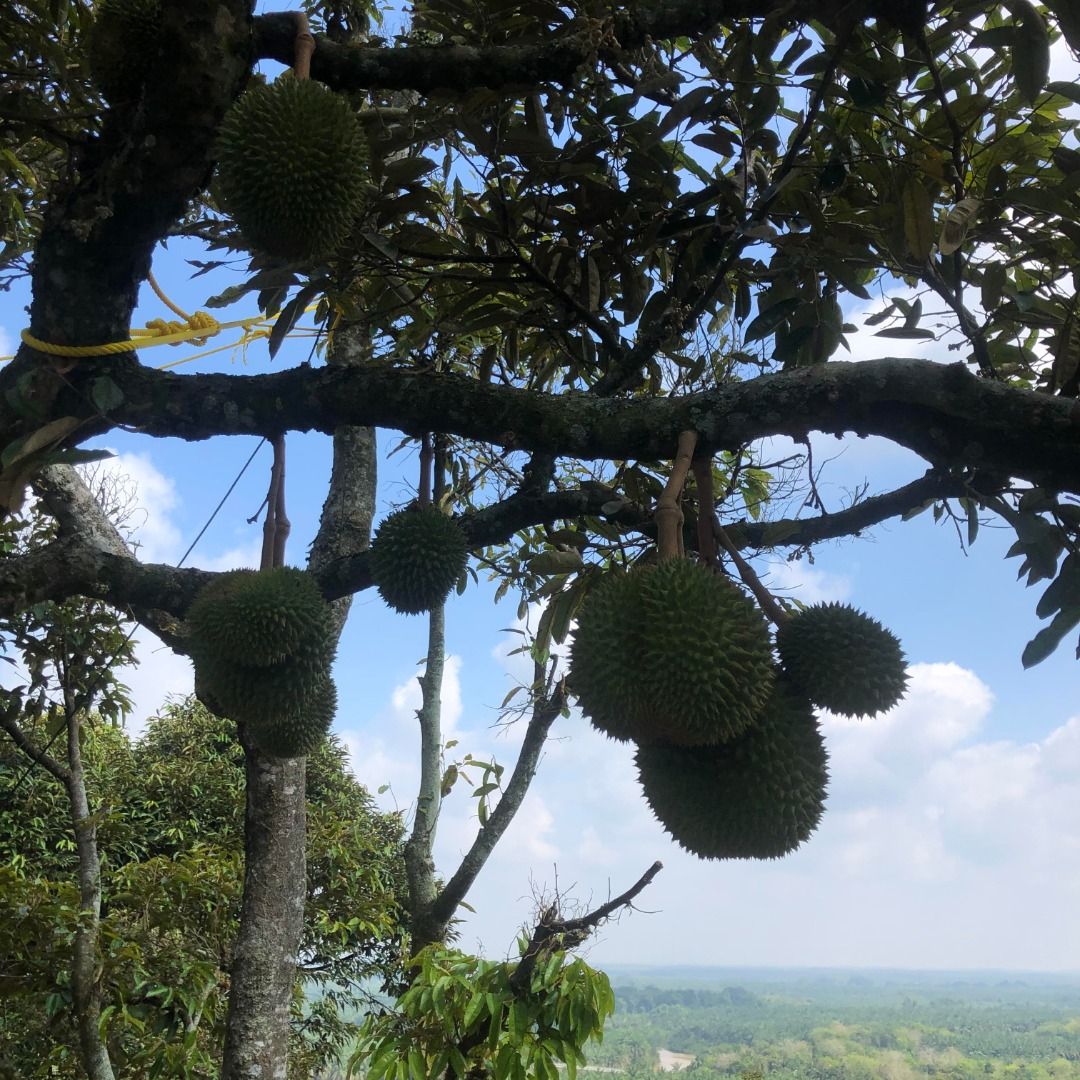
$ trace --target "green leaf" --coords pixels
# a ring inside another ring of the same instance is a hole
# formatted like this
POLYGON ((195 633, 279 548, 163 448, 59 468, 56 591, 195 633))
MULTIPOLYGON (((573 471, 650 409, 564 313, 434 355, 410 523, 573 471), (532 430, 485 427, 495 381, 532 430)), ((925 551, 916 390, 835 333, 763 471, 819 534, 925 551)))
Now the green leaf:
POLYGON ((93 405, 101 414, 106 415, 112 410, 119 407, 125 401, 123 392, 113 379, 108 376, 100 376, 92 381, 90 389, 90 395, 93 405))
POLYGON ((765 338, 773 334, 779 325, 786 321, 803 302, 801 298, 796 297, 780 300, 759 313, 746 329, 743 340, 745 344, 765 338))
POLYGON ((934 242, 933 227, 933 201, 925 186, 918 179, 911 177, 904 185, 901 199, 903 211, 904 235, 907 249, 914 258, 923 263, 928 258, 934 242))
POLYGON ((893 328, 888 328, 876 332, 874 336, 898 339, 929 339, 934 340, 936 336, 933 331, 926 329, 903 327, 895 327, 893 328))
POLYGON ((1007 5, 1012 13, 1019 21, 1016 38, 1011 49, 1013 72, 1017 87, 1022 97, 1028 105, 1033 105, 1047 83, 1050 66, 1050 39, 1044 18, 1029 0, 1007 0, 1007 5))
POLYGON ((1080 623, 1080 604, 1067 608, 1063 608, 1049 625, 1040 631, 1026 646, 1022 655, 1022 663, 1025 669, 1032 667, 1043 661, 1053 653, 1067 633, 1080 623))

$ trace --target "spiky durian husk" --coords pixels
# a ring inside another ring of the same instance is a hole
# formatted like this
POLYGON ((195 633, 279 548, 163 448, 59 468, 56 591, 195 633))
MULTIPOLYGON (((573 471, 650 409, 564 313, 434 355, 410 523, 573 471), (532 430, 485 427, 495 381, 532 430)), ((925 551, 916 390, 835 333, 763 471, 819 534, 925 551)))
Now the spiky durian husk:
POLYGON ((373 579, 383 600, 397 612, 412 614, 429 611, 445 600, 465 569, 468 556, 466 537, 459 525, 435 507, 405 508, 389 515, 377 529, 369 550, 369 564, 373 579))
POLYGON ((308 708, 321 691, 332 661, 332 652, 328 649, 321 655, 303 657, 264 667, 235 664, 214 653, 196 647, 191 650, 199 693, 216 712, 238 721, 247 723, 287 718, 308 708))
POLYGON ((197 595, 188 613, 188 622, 194 650, 204 654, 213 655, 229 663, 255 667, 265 667, 290 659, 325 656, 330 648, 333 635, 330 606, 326 602, 313 575, 294 567, 281 567, 262 571, 238 570, 213 581, 197 595))
POLYGON ((108 102, 115 104, 130 100, 137 96, 150 73, 161 20, 161 0, 102 0, 96 5, 94 23, 90 34, 88 55, 92 77, 108 102))
POLYGON ((248 242, 268 254, 291 259, 308 259, 331 254, 346 237, 363 204, 368 165, 367 140, 349 102, 315 81, 283 77, 271 84, 252 86, 232 105, 221 125, 218 146, 219 183, 225 209, 234 218, 248 242))
POLYGON ((277 712, 249 717, 248 730, 256 744, 265 753, 286 758, 302 756, 311 753, 329 731, 336 713, 337 693, 332 677, 326 676, 303 708, 285 713, 277 712))
POLYGON ((640 695, 634 671, 634 658, 639 651, 640 589, 644 568, 627 573, 616 571, 607 574, 590 592, 579 613, 570 648, 571 663, 568 684, 584 713, 596 728, 614 738, 624 740, 644 737, 649 728, 649 714, 640 695))
POLYGON ((601 730, 615 738, 644 742, 661 741, 683 745, 705 745, 732 739, 754 722, 768 698, 774 676, 767 624, 753 603, 731 582, 707 568, 683 559, 671 559, 606 581, 583 605, 571 651, 571 686, 588 718, 601 730))
POLYGON ((732 741, 708 747, 640 746, 635 758, 643 791, 657 819, 682 847, 701 858, 779 858, 798 847, 814 831, 822 816, 828 776, 825 746, 810 703, 778 680, 769 701, 754 726, 732 741))
POLYGON ((849 605, 831 603, 811 606, 795 614, 777 632, 776 642, 782 665, 792 682, 816 705, 847 716, 872 715, 892 708, 904 695, 907 683, 905 659, 898 639, 878 621, 849 605))

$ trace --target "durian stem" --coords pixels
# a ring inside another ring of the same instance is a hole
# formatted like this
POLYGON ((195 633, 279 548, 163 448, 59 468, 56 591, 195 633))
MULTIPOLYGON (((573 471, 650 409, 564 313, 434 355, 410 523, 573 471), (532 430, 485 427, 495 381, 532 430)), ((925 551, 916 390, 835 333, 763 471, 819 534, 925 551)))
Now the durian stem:
POLYGON ((308 24, 308 16, 301 11, 294 11, 293 16, 296 20, 296 37, 293 43, 293 75, 298 79, 307 79, 311 77, 311 57, 315 50, 315 40, 311 35, 311 28, 308 24))
POLYGON ((433 488, 433 473, 434 453, 431 434, 426 432, 422 437, 420 455, 420 473, 418 485, 418 500, 421 507, 429 506, 432 502, 433 488))
POLYGON ((296 25, 296 35, 294 43, 294 56, 293 71, 294 77, 300 80, 307 80, 310 76, 310 62, 315 49, 315 44, 313 36, 310 31, 307 15, 302 12, 293 12, 296 25))
POLYGON ((715 500, 712 463, 711 457, 700 456, 693 459, 693 467, 698 497, 697 535, 700 555, 706 564, 715 565, 717 556, 716 539, 713 528, 715 516, 715 500))
POLYGON ((722 524, 714 517, 713 522, 715 536, 734 562, 742 580, 754 595, 762 610, 777 628, 783 625, 790 619, 788 615, 764 585, 754 569, 742 556, 731 540, 722 524))
POLYGON ((697 441, 697 432, 690 430, 680 432, 676 456, 665 488, 658 500, 654 518, 657 527, 658 551, 661 560, 680 557, 684 552, 682 540, 682 526, 684 518, 680 505, 680 497, 690 470, 694 451, 697 441))
POLYGON ((270 484, 266 501, 266 516, 264 522, 260 568, 264 570, 284 565, 285 544, 292 526, 286 515, 284 496, 285 470, 285 437, 280 435, 274 438, 273 445, 274 458, 272 467, 270 484))

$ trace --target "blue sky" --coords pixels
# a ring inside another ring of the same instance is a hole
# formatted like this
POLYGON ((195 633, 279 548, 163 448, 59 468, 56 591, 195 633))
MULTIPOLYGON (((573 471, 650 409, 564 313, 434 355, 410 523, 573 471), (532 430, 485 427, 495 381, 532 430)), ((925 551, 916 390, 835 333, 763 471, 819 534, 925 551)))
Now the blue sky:
MULTIPOLYGON (((1020 651, 1040 625, 1033 612, 1039 592, 1016 582, 1017 563, 1002 559, 1012 534, 987 527, 966 553, 951 526, 927 515, 879 527, 863 539, 820 546, 809 562, 760 564, 774 585, 805 601, 848 599, 899 634, 913 668, 908 698, 887 715, 862 722, 824 717, 833 775, 827 815, 817 834, 796 854, 775 864, 701 862, 683 853, 656 824, 638 793, 630 751, 599 736, 576 714, 556 724, 536 782, 515 825, 478 883, 462 931, 462 943, 501 956, 536 907, 535 897, 558 889, 569 901, 598 902, 630 885, 657 858, 666 865, 635 911, 605 929, 588 951, 592 962, 813 965, 1080 970, 1080 710, 1076 662, 1069 643, 1032 672, 1021 669, 1020 651)), ((391 614, 372 591, 358 596, 340 648, 337 676, 342 704, 336 727, 352 753, 353 769, 373 789, 389 783, 381 803, 408 811, 417 778, 417 662, 425 650, 425 621, 391 614)), ((513 682, 529 678, 528 663, 508 655, 520 639, 502 631, 514 623, 515 601, 492 605, 494 587, 485 583, 450 601, 447 614, 446 737, 460 740, 455 753, 491 756, 510 767, 521 732, 493 730, 498 705, 513 682)), ((142 558, 173 562, 185 550, 253 448, 252 439, 220 439, 192 444, 112 433, 101 443, 118 451, 117 467, 137 481, 146 516, 139 535, 142 558)), ((832 458, 819 487, 831 508, 843 506, 845 493, 869 478, 872 491, 888 490, 923 473, 923 462, 879 439, 815 439, 815 459, 832 458)), ((257 562, 260 528, 246 524, 265 494, 270 458, 265 446, 188 563, 218 570, 257 562)), ((304 562, 329 470, 329 441, 321 436, 289 437, 290 562, 304 562)), ((135 731, 166 695, 190 690, 190 667, 143 634, 130 728, 135 731)), ((475 831, 475 802, 460 783, 445 805, 438 852, 440 870, 448 876, 475 831)), ((182 259, 198 252, 174 241, 154 265, 173 298, 191 311, 222 283, 220 278, 189 281, 182 259)), ((224 352, 189 369, 259 372, 297 363, 307 356, 307 342, 287 343, 273 363, 257 344, 243 363, 224 352)), ((382 464, 379 515, 407 500, 416 461, 404 453, 382 464)), ((862 330, 851 342, 854 359, 906 353, 950 362, 955 356, 933 342, 902 350, 862 330)), ((0 293, 0 353, 10 352, 24 321, 25 292, 0 293)), ((178 359, 186 351, 160 348, 141 354, 148 365, 178 359)), ((145 287, 137 322, 165 313, 145 287)), ((858 324, 879 305, 871 303, 848 316, 858 324)), ((399 440, 383 432, 383 453, 399 440)))

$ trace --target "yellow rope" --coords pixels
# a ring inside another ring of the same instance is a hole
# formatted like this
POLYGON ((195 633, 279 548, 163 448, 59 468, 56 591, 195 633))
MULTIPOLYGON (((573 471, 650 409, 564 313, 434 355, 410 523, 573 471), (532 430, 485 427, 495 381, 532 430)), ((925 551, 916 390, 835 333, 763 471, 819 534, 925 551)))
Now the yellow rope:
POLYGON ((130 340, 87 346, 73 346, 50 343, 35 337, 26 328, 20 332, 21 341, 43 354, 70 357, 84 357, 121 354, 141 348, 162 344, 177 345, 189 341, 202 346, 213 336, 225 329, 240 327, 246 329, 263 320, 259 317, 221 324, 206 311, 197 311, 191 316, 169 299, 161 288, 153 274, 148 272, 148 281, 157 297, 183 321, 156 319, 149 320, 144 329, 134 329, 130 340))
POLYGON ((164 304, 185 322, 190 322, 191 318, 188 314, 175 304, 163 291, 157 281, 151 269, 148 273, 148 282, 159 299, 164 304))
MULTIPOLYGON (((72 346, 49 343, 35 337, 25 328, 20 335, 23 342, 37 351, 51 355, 74 357, 82 357, 120 354, 151 346, 167 344, 173 345, 189 341, 202 344, 211 337, 224 330, 240 327, 247 329, 263 321, 263 317, 259 316, 223 323, 219 323, 208 316, 213 326, 205 322, 185 327, 181 323, 162 320, 151 320, 146 329, 136 329, 132 331, 133 337, 129 340, 89 346, 72 346)), ((192 321, 207 313, 197 312, 192 321)))
MULTIPOLYGON (((36 351, 46 354, 73 358, 95 356, 117 355, 152 346, 165 344, 176 345, 189 341, 196 345, 204 345, 210 338, 227 329, 242 328, 245 334, 236 342, 158 366, 161 371, 230 348, 243 347, 260 338, 269 336, 273 323, 261 315, 220 323, 206 311, 201 310, 189 315, 167 297, 151 271, 148 275, 148 282, 159 299, 183 321, 169 320, 159 318, 148 320, 144 328, 132 329, 130 340, 87 346, 75 346, 54 344, 35 337, 25 328, 20 333, 21 340, 36 351)), ((13 356, 2 356, 0 362, 11 360, 13 356)), ((304 311, 314 310, 317 305, 309 305, 304 311)), ((290 336, 297 333, 295 327, 290 336)))

